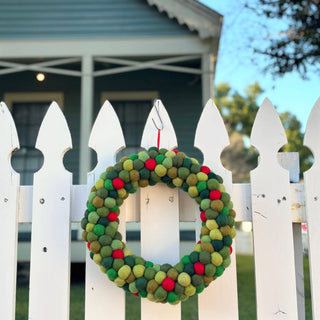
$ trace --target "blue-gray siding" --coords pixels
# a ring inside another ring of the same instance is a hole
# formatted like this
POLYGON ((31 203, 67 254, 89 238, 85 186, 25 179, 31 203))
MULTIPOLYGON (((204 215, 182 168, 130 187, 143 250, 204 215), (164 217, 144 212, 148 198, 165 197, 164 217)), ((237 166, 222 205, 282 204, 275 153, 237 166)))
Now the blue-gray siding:
POLYGON ((159 13, 155 7, 150 7, 145 0, 0 0, 0 39, 27 39, 82 38, 108 38, 125 37, 190 35, 191 33, 187 27, 179 25, 175 19, 169 19, 165 13, 159 13))

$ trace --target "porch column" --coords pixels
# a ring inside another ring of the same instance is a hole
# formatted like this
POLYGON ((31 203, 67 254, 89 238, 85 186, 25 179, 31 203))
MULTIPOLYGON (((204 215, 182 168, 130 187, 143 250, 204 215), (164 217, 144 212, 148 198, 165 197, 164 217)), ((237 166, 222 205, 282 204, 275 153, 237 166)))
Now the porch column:
POLYGON ((203 54, 201 59, 202 77, 202 106, 204 107, 206 103, 209 99, 213 97, 214 77, 214 58, 213 54, 209 53, 204 53, 206 54, 203 54))
POLYGON ((88 142, 91 129, 92 125, 93 109, 93 57, 90 55, 86 55, 82 57, 82 64, 81 87, 81 101, 80 124, 80 147, 79 156, 80 160, 79 167, 79 184, 85 184, 87 180, 87 172, 89 171, 91 158, 90 155, 90 150, 88 147, 88 142))

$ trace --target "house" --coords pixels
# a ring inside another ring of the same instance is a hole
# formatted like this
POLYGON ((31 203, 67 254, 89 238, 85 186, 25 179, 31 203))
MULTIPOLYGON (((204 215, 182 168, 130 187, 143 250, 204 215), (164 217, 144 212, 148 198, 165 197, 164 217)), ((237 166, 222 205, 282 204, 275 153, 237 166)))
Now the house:
POLYGON ((86 183, 86 175, 94 165, 91 161, 92 153, 88 146, 88 139, 93 122, 103 102, 108 99, 113 105, 122 125, 127 147, 125 152, 130 154, 139 148, 143 128, 154 99, 161 98, 175 127, 180 149, 192 156, 199 156, 200 152, 193 148, 194 133, 202 108, 208 99, 213 96, 213 82, 222 22, 222 16, 195 0, 34 0, 1 0, 0 5, 0 99, 7 104, 15 120, 20 140, 20 150, 14 153, 12 164, 15 170, 21 173, 21 184, 32 184, 33 174, 42 166, 42 155, 34 146, 41 121, 51 101, 56 100, 65 114, 72 136, 73 149, 65 155, 64 162, 66 169, 73 172, 73 183, 86 183))
POLYGON ((93 121, 105 99, 110 99, 121 121, 128 149, 127 153, 138 147, 145 120, 155 98, 161 98, 176 128, 180 148, 189 153, 194 154, 193 143, 195 126, 203 105, 212 96, 214 72, 222 21, 222 16, 195 0, 66 0, 62 1, 36 0, 1 0, 0 5, 0 99, 4 100, 11 110, 16 122, 20 139, 21 150, 14 156, 13 164, 17 171, 22 172, 21 180, 22 184, 32 184, 32 173, 41 166, 41 153, 33 149, 38 129, 49 102, 56 100, 64 112, 72 134, 73 150, 66 154, 65 161, 66 168, 74 173, 74 183, 84 183, 90 164, 90 151, 87 146, 88 138, 93 121))

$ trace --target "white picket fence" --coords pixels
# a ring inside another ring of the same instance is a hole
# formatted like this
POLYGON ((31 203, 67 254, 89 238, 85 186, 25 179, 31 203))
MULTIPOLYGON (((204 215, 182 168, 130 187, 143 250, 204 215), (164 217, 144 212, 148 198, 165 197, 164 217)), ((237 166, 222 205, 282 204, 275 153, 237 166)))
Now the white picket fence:
MULTIPOLYGON (((280 166, 278 160, 288 169, 296 169, 297 160, 292 162, 290 154, 277 155, 278 149, 286 143, 286 136, 278 115, 267 98, 260 107, 252 130, 251 143, 259 150, 260 156, 259 166, 251 172, 251 184, 232 184, 231 173, 223 167, 220 161, 220 153, 229 143, 229 138, 218 110, 210 99, 205 106, 195 134, 195 146, 203 152, 205 164, 223 177, 227 191, 231 193, 237 214, 236 221, 253 221, 256 288, 257 319, 304 319, 304 294, 301 241, 301 222, 307 221, 308 227, 313 319, 320 319, 320 186, 320 98, 316 103, 310 116, 304 142, 312 150, 315 160, 313 167, 305 174, 305 185, 298 183, 297 170, 291 170, 291 184, 289 177, 289 171, 280 166)), ((18 223, 32 222, 29 310, 29 320, 69 320, 70 270, 70 222, 79 222, 83 215, 89 189, 105 168, 115 163, 116 153, 126 146, 119 121, 111 105, 107 102, 103 105, 92 129, 88 145, 97 152, 98 160, 96 168, 88 174, 88 185, 72 185, 72 175, 63 166, 63 154, 72 147, 70 132, 64 117, 58 105, 53 101, 42 123, 35 147, 44 154, 44 166, 34 174, 34 186, 19 186, 19 175, 12 170, 10 162, 12 152, 20 146, 14 122, 5 104, 0 103, 0 206, 2 243, 0 258, 0 320, 15 319, 17 252, 17 237, 18 223)), ((120 232, 125 236, 125 221, 141 221, 141 255, 157 263, 176 263, 179 258, 179 221, 195 221, 199 227, 198 209, 194 201, 178 190, 167 188, 164 184, 142 189, 138 194, 127 199, 121 212, 120 232)), ((125 319, 125 293, 107 279, 87 254, 86 275, 85 319, 125 319)), ((212 283, 198 298, 199 320, 214 319, 234 320, 239 318, 236 273, 235 250, 232 255, 232 263, 223 276, 212 283)), ((161 133, 160 147, 175 148, 177 144, 174 128, 162 103, 157 100, 149 115, 140 146, 147 148, 156 144, 157 130, 152 120, 159 124, 159 115, 162 120, 164 127, 161 133)), ((157 304, 141 299, 141 320, 180 319, 180 305, 176 306, 157 304)))

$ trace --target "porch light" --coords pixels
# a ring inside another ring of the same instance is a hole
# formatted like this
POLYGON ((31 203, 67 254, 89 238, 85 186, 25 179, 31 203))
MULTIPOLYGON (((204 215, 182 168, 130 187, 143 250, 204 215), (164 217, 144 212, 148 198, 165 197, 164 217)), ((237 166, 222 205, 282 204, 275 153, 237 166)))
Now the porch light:
POLYGON ((40 72, 36 74, 36 77, 37 81, 42 82, 45 80, 45 74, 40 72))

